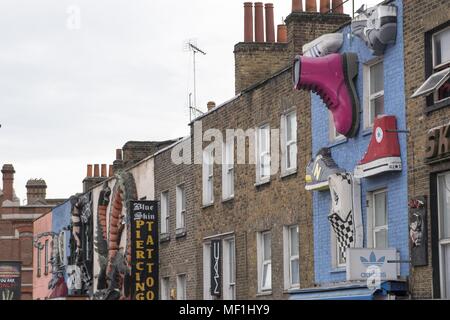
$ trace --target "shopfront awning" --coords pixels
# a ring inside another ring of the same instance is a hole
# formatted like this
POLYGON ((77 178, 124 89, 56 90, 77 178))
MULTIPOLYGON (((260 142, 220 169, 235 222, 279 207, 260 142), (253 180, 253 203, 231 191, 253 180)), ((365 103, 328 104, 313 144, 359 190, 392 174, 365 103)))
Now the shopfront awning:
POLYGON ((385 299, 388 294, 401 294, 406 293, 406 282, 394 282, 390 281, 388 282, 384 282, 379 289, 369 289, 366 284, 346 284, 339 286, 314 288, 312 289, 305 289, 293 291, 291 294, 290 300, 376 300, 385 299))

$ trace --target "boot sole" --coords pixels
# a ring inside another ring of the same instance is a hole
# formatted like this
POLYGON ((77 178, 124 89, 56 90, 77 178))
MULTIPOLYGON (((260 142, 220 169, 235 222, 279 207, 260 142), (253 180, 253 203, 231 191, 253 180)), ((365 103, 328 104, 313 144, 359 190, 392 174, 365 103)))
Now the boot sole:
POLYGON ((345 135, 347 138, 351 138, 355 137, 359 129, 360 119, 360 105, 359 100, 356 89, 353 79, 358 75, 358 58, 357 54, 353 53, 343 53, 343 64, 344 76, 345 80, 352 102, 352 126, 348 133, 345 135))

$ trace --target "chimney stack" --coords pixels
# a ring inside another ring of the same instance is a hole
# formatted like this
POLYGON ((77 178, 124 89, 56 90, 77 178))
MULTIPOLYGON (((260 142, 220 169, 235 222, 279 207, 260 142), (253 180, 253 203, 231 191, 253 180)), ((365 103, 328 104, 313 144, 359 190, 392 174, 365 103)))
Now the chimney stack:
POLYGON ((274 19, 274 8, 272 3, 268 3, 266 4, 265 5, 265 10, 266 30, 266 42, 270 43, 274 43, 275 41, 274 19))
POLYGON ((317 4, 316 0, 306 0, 306 11, 311 12, 317 12, 317 4))
POLYGON ((292 0, 292 12, 301 12, 303 11, 303 7, 302 0, 292 0))
POLYGON ((207 103, 207 107, 208 111, 209 111, 215 108, 216 107, 216 103, 214 101, 210 101, 207 103))
POLYGON ((38 202, 45 203, 47 186, 45 181, 41 179, 29 179, 26 185, 27 193, 27 204, 30 205, 36 204, 38 202))
POLYGON ((287 26, 284 24, 282 24, 277 26, 277 42, 280 43, 287 43, 287 26))
POLYGON ((332 7, 333 13, 337 13, 342 14, 344 13, 344 9, 343 0, 332 0, 332 7))
POLYGON ((244 5, 244 42, 253 42, 253 3, 251 2, 245 2, 244 5))
POLYGON ((330 11, 330 0, 320 0, 320 13, 326 13, 330 11))
POLYGON ((100 172, 99 168, 100 170, 99 164, 95 164, 94 167, 94 176, 95 178, 100 177, 100 172))
POLYGON ((256 2, 255 5, 255 42, 264 42, 264 29, 263 10, 263 3, 261 2, 256 2))
POLYGON ((13 187, 14 175, 15 171, 13 165, 11 164, 4 164, 1 171, 3 175, 3 201, 7 200, 12 201, 14 196, 13 187))

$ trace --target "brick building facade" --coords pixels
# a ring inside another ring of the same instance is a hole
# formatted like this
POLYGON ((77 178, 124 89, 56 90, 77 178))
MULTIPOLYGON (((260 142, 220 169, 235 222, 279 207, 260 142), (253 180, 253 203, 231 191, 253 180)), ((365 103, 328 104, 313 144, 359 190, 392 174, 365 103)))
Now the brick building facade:
MULTIPOLYGON (((449 251, 446 244, 449 237, 449 225, 443 222, 449 220, 449 210, 445 194, 450 166, 448 159, 448 125, 450 121, 449 96, 449 77, 439 79, 441 84, 435 87, 427 94, 415 98, 411 97, 420 86, 434 74, 448 69, 450 65, 450 13, 448 0, 435 0, 425 1, 409 0, 404 2, 405 81, 408 128, 410 132, 408 142, 408 164, 409 194, 410 200, 420 200, 425 202, 422 208, 424 223, 421 234, 422 244, 415 244, 410 240, 410 245, 413 257, 413 266, 410 281, 413 298, 450 298, 450 263, 445 258, 449 251), (420 261, 414 260, 415 250, 421 251, 425 258, 420 261)), ((415 220, 411 211, 410 218, 411 228, 415 220)))
MULTIPOLYGON (((316 12, 304 12, 300 10, 290 14, 286 19, 288 43, 260 43, 254 42, 240 43, 235 46, 236 72, 236 97, 230 101, 218 106, 192 122, 191 134, 195 158, 202 159, 206 155, 197 147, 206 148, 208 143, 199 140, 210 129, 218 129, 225 138, 227 128, 244 130, 262 128, 281 129, 281 136, 287 130, 284 126, 286 118, 295 119, 296 165, 287 171, 281 163, 286 160, 286 153, 282 151, 281 159, 272 156, 272 162, 279 171, 273 172, 267 181, 257 181, 258 170, 256 164, 248 164, 251 156, 247 156, 247 164, 237 164, 227 169, 235 179, 231 183, 234 188, 233 192, 225 191, 227 175, 222 165, 216 163, 212 167, 195 165, 194 170, 195 180, 194 197, 196 221, 197 257, 197 297, 207 299, 286 299, 290 289, 314 287, 314 261, 311 204, 311 196, 305 191, 303 171, 311 157, 310 97, 308 92, 294 92, 291 77, 291 63, 296 52, 300 54, 303 44, 324 33, 331 32, 349 20, 349 16, 337 13, 327 14, 316 12), (216 262, 221 266, 220 285, 216 293, 211 288, 215 287, 211 276, 216 262), (216 246, 222 249, 216 260, 212 258, 216 246), (211 193, 205 194, 205 184, 212 185, 211 193)), ((238 158, 238 142, 227 151, 238 158)), ((246 154, 255 147, 247 139, 245 145, 246 154)), ((279 148, 275 133, 271 141, 273 150, 279 148)), ((218 159, 222 158, 221 145, 213 155, 218 159)), ((227 146, 222 149, 226 154, 227 146)))
POLYGON ((188 136, 173 145, 155 153, 154 158, 155 168, 154 172, 155 178, 155 199, 159 202, 160 210, 160 298, 165 300, 180 299, 194 300, 198 298, 196 294, 196 285, 198 281, 196 247, 196 228, 194 206, 194 177, 192 173, 193 165, 185 164, 175 164, 172 160, 172 152, 183 144, 190 145, 191 141, 188 136))
POLYGON ((13 165, 7 164, 2 167, 3 181, 3 188, 0 192, 0 261, 17 261, 22 263, 22 292, 21 300, 31 300, 32 296, 33 282, 32 278, 33 272, 33 221, 46 213, 63 200, 53 199, 46 199, 46 188, 45 181, 41 180, 28 180, 27 187, 28 205, 21 205, 19 200, 15 195, 13 182, 15 171, 13 165))

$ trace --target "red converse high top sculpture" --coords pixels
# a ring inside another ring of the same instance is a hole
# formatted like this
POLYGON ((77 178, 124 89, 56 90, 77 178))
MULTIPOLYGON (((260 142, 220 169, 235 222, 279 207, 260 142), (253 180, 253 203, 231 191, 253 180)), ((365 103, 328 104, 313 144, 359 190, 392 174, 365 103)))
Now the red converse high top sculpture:
POLYGON ((402 166, 401 155, 397 129, 397 122, 395 116, 389 116, 385 115, 379 117, 375 120, 372 138, 367 152, 356 168, 354 174, 355 178, 364 178, 376 175, 384 172, 395 171, 402 171, 402 166))

